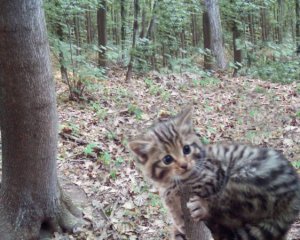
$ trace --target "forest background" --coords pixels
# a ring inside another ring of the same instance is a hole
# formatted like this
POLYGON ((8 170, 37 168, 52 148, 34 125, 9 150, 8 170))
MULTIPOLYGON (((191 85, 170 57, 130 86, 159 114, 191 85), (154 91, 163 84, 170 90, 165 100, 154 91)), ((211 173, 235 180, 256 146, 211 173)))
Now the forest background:
MULTIPOLYGON (((64 186, 75 200, 82 205, 86 224, 72 235, 64 235, 71 239, 168 239, 167 226, 169 222, 156 190, 143 181, 127 149, 127 141, 160 115, 177 113, 184 104, 193 104, 195 109, 195 125, 204 143, 220 141, 235 141, 273 147, 284 152, 296 168, 300 168, 300 82, 300 47, 300 1, 268 0, 245 1, 241 0, 200 1, 194 0, 136 0, 132 1, 120 0, 103 1, 81 0, 56 0, 44 2, 49 37, 57 84, 58 104, 60 120, 59 170, 64 186)), ((300 233, 297 223, 293 234, 300 233)), ((62 239, 62 234, 56 234, 55 239, 62 239)))

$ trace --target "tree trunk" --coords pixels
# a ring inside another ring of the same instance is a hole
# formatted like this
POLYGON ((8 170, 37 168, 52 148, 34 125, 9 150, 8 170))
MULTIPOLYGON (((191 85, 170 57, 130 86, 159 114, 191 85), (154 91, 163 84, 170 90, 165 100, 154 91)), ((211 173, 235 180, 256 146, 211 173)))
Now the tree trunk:
POLYGON ((146 38, 151 39, 153 37, 156 18, 157 2, 157 0, 155 0, 153 4, 152 15, 147 31, 146 38))
POLYGON ((142 16, 141 27, 140 38, 144 38, 145 37, 146 21, 146 11, 145 6, 142 11, 142 16))
POLYGON ((76 44, 77 45, 76 50, 76 55, 79 56, 81 54, 80 50, 81 44, 80 27, 80 23, 79 18, 76 14, 73 19, 74 23, 74 29, 76 44))
POLYGON ((203 222, 194 222, 191 217, 189 211, 187 207, 187 203, 189 200, 191 196, 191 189, 186 186, 184 186, 180 185, 181 203, 181 207, 183 212, 183 216, 185 224, 185 228, 186 236, 187 240, 211 240, 212 238, 210 231, 203 222))
POLYGON ((33 239, 39 239, 39 232, 42 224, 48 226, 50 231, 58 231, 62 229, 71 231, 77 221, 78 212, 69 200, 63 194, 57 183, 56 158, 57 152, 57 115, 54 82, 51 67, 46 27, 42 7, 42 0, 29 0, 25 1, 12 0, 8 1, 0 1, 0 70, 1 74, 0 81, 0 118, 2 142, 2 182, 0 192, 0 233, 1 239, 10 240, 22 239, 26 240, 33 239))
POLYGON ((203 14, 203 30, 204 48, 206 53, 204 56, 204 67, 206 70, 210 70, 212 69, 212 65, 211 48, 211 40, 210 27, 209 22, 208 15, 207 11, 204 11, 203 14))
POLYGON ((265 8, 261 8, 260 12, 261 18, 261 33, 262 41, 266 42, 267 41, 269 40, 269 27, 268 10, 265 8))
POLYGON ((197 22, 196 13, 194 12, 192 12, 191 17, 191 25, 192 41, 192 46, 194 47, 198 46, 199 42, 198 29, 197 22))
POLYGON ((136 46, 136 37, 138 30, 138 20, 139 4, 139 0, 134 0, 134 15, 133 32, 132 47, 131 51, 130 58, 128 66, 127 74, 126 75, 126 80, 124 81, 128 82, 131 80, 132 74, 133 65, 134 57, 134 53, 136 46))
POLYGON ((300 0, 295 0, 295 4, 296 16, 296 40, 297 46, 300 45, 300 0))
POLYGON ((99 54, 98 63, 99 67, 105 67, 106 65, 106 47, 107 41, 106 22, 106 0, 102 0, 100 5, 97 11, 97 15, 98 35, 98 45, 100 50, 99 54))
POLYGON ((234 56, 234 60, 235 66, 233 76, 236 76, 237 73, 240 68, 242 60, 242 53, 241 49, 238 48, 237 44, 237 40, 240 39, 241 35, 241 33, 239 29, 238 28, 236 21, 233 20, 232 32, 233 40, 234 56))
POLYGON ((121 41, 122 57, 123 61, 125 57, 125 47, 126 31, 126 22, 125 22, 126 20, 125 13, 126 15, 125 10, 125 0, 120 0, 121 8, 121 41))
MULTIPOLYGON (((67 68, 65 66, 65 59, 63 53, 63 52, 60 48, 59 51, 59 60, 61 76, 63 81, 66 82, 68 81, 68 75, 67 68)), ((61 24, 57 23, 56 28, 56 33, 58 37, 60 42, 63 42, 64 38, 63 37, 63 29, 61 24)), ((60 47, 61 49, 61 45, 60 43, 60 47)))
POLYGON ((221 69, 225 69, 227 64, 226 61, 223 45, 222 35, 222 31, 221 20, 219 10, 218 0, 206 0, 204 1, 208 14, 210 29, 211 39, 212 53, 216 60, 217 67, 221 69))
POLYGON ((278 37, 277 41, 278 43, 282 43, 283 41, 283 36, 284 20, 284 1, 282 0, 278 0, 277 3, 278 1, 277 18, 277 33, 278 37))
POLYGON ((255 45, 256 43, 255 28, 253 18, 253 16, 250 12, 248 15, 249 28, 250 36, 250 41, 253 42, 251 43, 255 45))
POLYGON ((89 9, 87 10, 86 11, 86 15, 85 13, 86 19, 86 24, 87 40, 87 44, 91 44, 93 40, 92 31, 92 25, 91 10, 89 9))

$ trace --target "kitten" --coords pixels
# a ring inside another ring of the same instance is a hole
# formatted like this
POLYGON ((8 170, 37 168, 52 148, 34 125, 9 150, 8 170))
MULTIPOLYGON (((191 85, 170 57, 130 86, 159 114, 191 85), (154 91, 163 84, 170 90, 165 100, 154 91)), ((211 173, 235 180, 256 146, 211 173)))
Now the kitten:
POLYGON ((153 180, 159 191, 172 217, 174 224, 173 239, 186 239, 180 201, 180 197, 178 183, 190 186, 193 194, 187 205, 194 221, 204 221, 212 233, 215 240, 284 240, 288 230, 297 217, 300 209, 300 180, 292 165, 279 153, 271 149, 260 148, 235 144, 228 144, 202 145, 192 126, 192 111, 189 107, 176 116, 167 121, 156 123, 145 133, 129 143, 129 147, 137 157, 144 175, 153 180))

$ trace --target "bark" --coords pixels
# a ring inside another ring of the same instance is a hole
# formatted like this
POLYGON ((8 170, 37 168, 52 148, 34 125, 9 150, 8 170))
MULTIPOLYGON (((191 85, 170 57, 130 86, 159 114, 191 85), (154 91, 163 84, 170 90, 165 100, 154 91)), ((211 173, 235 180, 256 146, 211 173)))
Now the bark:
POLYGON ((240 30, 239 30, 236 22, 234 20, 233 25, 232 34, 233 38, 234 56, 234 62, 236 66, 236 68, 234 68, 234 74, 233 72, 234 77, 236 75, 238 70, 240 69, 240 65, 242 61, 242 53, 241 49, 238 49, 237 44, 237 40, 240 39, 241 35, 241 34, 240 30))
POLYGON ((186 186, 180 186, 181 200, 181 208, 182 208, 185 225, 186 236, 187 240, 210 240, 212 239, 210 231, 203 222, 194 222, 191 217, 188 209, 186 205, 189 200, 191 196, 191 190, 186 186))
POLYGON ((277 41, 278 43, 282 43, 283 41, 283 35, 284 19, 284 1, 282 0, 278 0, 277 19, 277 38, 278 36, 277 41))
POLYGON ((126 31, 126 24, 125 19, 126 21, 125 4, 125 0, 120 0, 121 8, 121 41, 122 57, 123 61, 125 57, 125 47, 126 31))
POLYGON ((124 81, 128 82, 131 80, 133 67, 134 56, 134 52, 136 47, 136 37, 138 30, 138 20, 139 4, 139 0, 134 0, 134 15, 133 32, 132 46, 131 51, 130 58, 128 66, 127 74, 126 75, 126 80, 124 81))
MULTIPOLYGON (((68 81, 68 75, 67 68, 65 66, 65 59, 62 51, 60 48, 59 53, 59 60, 61 76, 63 81, 66 82, 68 81)), ((56 27, 56 33, 60 41, 63 42, 64 39, 63 34, 63 30, 62 25, 58 23, 56 27)))
POLYGON ((92 27, 92 22, 91 11, 89 8, 86 12, 85 16, 86 18, 86 24, 87 40, 87 44, 91 44, 93 40, 92 27))
POLYGON ((192 40, 192 46, 195 47, 199 45, 199 41, 200 37, 199 37, 197 21, 196 13, 193 12, 191 15, 191 24, 192 40))
POLYGON ((74 29, 76 44, 77 45, 76 50, 76 54, 78 57, 81 53, 80 50, 81 44, 80 27, 80 21, 78 16, 76 14, 73 19, 74 23, 74 29))
POLYGON ((142 13, 142 17, 141 26, 140 38, 144 38, 145 37, 146 21, 146 10, 144 6, 142 13))
POLYGON ((203 14, 203 32, 204 48, 206 52, 206 53, 204 56, 204 68, 208 70, 212 69, 212 59, 210 51, 211 51, 211 40, 210 27, 209 22, 208 15, 207 11, 204 11, 203 14))
POLYGON ((106 53, 105 55, 106 49, 107 40, 106 23, 106 0, 102 0, 101 2, 101 6, 100 6, 97 11, 97 15, 98 35, 98 45, 100 50, 98 59, 98 63, 99 67, 105 67, 106 65, 106 53))
POLYGON ((300 0, 295 0, 295 4, 296 18, 296 38, 297 46, 300 45, 300 0))
POLYGON ((269 25, 268 14, 268 10, 265 8, 261 8, 260 14, 261 16, 261 36, 263 41, 268 41, 269 39, 269 25))
POLYGON ((56 160, 57 150, 57 116, 54 83, 51 68, 47 34, 42 4, 42 0, 30 0, 24 1, 12 0, 8 1, 0 0, 0 90, 0 117, 2 144, 2 180, 0 192, 0 233, 1 239, 9 240, 24 239, 39 239, 39 232, 42 224, 48 226, 50 231, 58 231, 62 229, 70 231, 78 222, 75 216, 79 215, 78 211, 63 193, 57 182, 56 160))
POLYGON ((225 69, 227 64, 226 61, 223 45, 222 35, 222 31, 221 20, 219 10, 218 0, 206 0, 204 1, 208 14, 210 29, 211 41, 212 53, 216 60, 217 67, 221 69, 225 69))
POLYGON ((111 22, 115 24, 112 25, 112 37, 115 43, 115 45, 119 45, 120 41, 117 27, 118 24, 117 24, 119 21, 118 16, 119 15, 115 14, 115 10, 113 4, 111 7, 111 22))
POLYGON ((152 15, 147 31, 146 38, 151 39, 153 37, 155 25, 156 18, 157 4, 159 2, 155 1, 154 2, 152 11, 152 15))
POLYGON ((184 59, 186 56, 185 52, 186 48, 186 42, 185 35, 185 31, 183 28, 180 34, 181 44, 181 57, 184 59))
POLYGON ((256 42, 255 29, 253 18, 253 15, 252 14, 248 14, 248 22, 249 26, 250 38, 252 40, 250 40, 255 46, 256 42))

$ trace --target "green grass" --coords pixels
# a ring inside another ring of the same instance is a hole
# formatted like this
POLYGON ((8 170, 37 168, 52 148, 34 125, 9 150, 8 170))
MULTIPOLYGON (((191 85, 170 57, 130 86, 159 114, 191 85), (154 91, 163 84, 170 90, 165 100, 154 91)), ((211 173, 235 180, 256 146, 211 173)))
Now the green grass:
POLYGON ((296 169, 300 169, 300 160, 299 160, 292 162, 292 164, 296 169))

